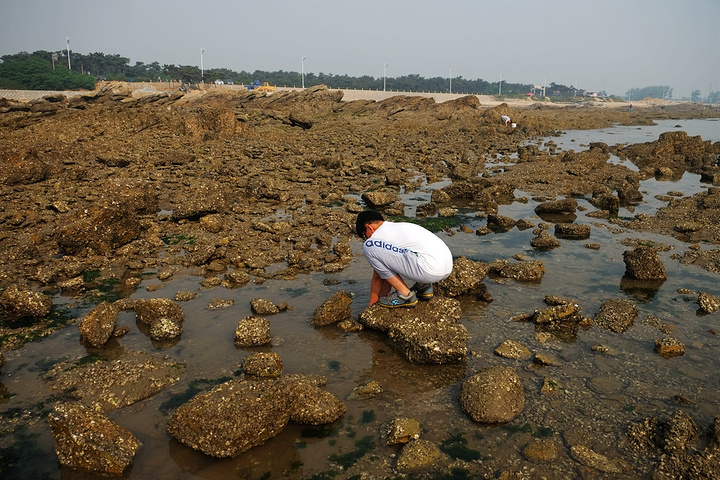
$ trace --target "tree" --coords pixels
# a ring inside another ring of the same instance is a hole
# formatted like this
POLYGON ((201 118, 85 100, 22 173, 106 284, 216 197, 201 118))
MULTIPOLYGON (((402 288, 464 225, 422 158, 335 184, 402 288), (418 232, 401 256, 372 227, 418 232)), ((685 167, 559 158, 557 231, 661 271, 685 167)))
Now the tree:
POLYGON ((700 90, 693 90, 691 94, 691 101, 694 102, 700 102, 701 100, 701 94, 700 90))

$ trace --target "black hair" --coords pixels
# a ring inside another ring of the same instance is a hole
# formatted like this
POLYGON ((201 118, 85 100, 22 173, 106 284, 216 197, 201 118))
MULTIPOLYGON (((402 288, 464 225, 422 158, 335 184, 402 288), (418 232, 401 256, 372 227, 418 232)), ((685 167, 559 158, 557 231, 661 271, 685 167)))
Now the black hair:
POLYGON ((384 221, 384 218, 381 213, 376 211, 371 210, 367 210, 359 213, 356 220, 356 232, 359 237, 365 238, 364 234, 366 225, 371 222, 376 221, 384 221))

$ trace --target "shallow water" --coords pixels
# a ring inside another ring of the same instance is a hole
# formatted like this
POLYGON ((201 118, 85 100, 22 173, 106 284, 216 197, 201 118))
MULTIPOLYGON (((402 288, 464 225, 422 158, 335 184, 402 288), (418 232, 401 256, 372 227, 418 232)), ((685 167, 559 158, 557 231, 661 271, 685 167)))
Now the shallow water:
MULTIPOLYGON (((678 287, 720 295, 718 276, 670 258, 689 246, 671 238, 620 229, 606 221, 587 217, 580 211, 576 222, 594 225, 589 240, 561 240, 562 247, 543 253, 530 248, 532 229, 482 236, 457 232, 439 234, 456 255, 487 262, 519 255, 543 261, 546 273, 540 283, 524 283, 486 278, 485 283, 494 300, 488 304, 464 298, 462 323, 469 329, 471 357, 463 365, 412 365, 392 351, 377 332, 344 333, 336 327, 313 328, 308 323, 316 306, 341 288, 354 293, 353 314, 358 315, 367 304, 371 270, 359 255, 346 270, 333 275, 312 274, 290 281, 272 281, 231 290, 220 287, 201 291, 196 299, 181 303, 186 316, 182 339, 172 347, 157 349, 136 326, 133 312, 122 312, 117 324, 130 326, 130 333, 113 344, 112 349, 143 350, 170 357, 188 365, 181 381, 152 398, 108 415, 144 443, 126 479, 229 478, 347 478, 362 471, 374 478, 391 475, 397 449, 382 445, 381 424, 403 415, 420 420, 424 438, 439 446, 464 438, 469 461, 461 466, 474 474, 491 474, 513 468, 549 478, 574 477, 577 463, 570 458, 566 445, 581 443, 613 459, 628 453, 622 447, 626 426, 653 414, 664 418, 681 406, 675 399, 678 394, 694 402, 688 411, 702 428, 718 413, 720 387, 718 350, 720 339, 710 331, 718 328, 718 315, 699 315, 696 296, 677 294, 678 287), (175 443, 165 431, 167 416, 159 407, 170 398, 185 391, 189 382, 234 377, 244 356, 257 351, 274 351, 282 358, 286 373, 324 374, 329 380, 325 388, 347 402, 348 412, 339 422, 326 428, 289 425, 280 435, 234 459, 217 460, 175 443), (543 343, 537 340, 533 324, 508 322, 510 317, 544 307, 543 296, 556 295, 577 300, 584 315, 592 318, 602 302, 612 298, 630 298, 641 312, 630 331, 620 335, 594 327, 543 343), (455 398, 462 380, 488 365, 514 366, 525 386, 526 406, 522 414, 507 426, 489 426, 473 423, 460 410, 455 398), (669 279, 652 290, 634 288, 622 279, 625 269, 621 253, 631 248, 620 243, 627 238, 662 243, 674 248, 660 253, 669 279), (273 345, 255 349, 236 349, 232 340, 238 321, 250 313, 250 300, 257 297, 290 304, 292 309, 270 317, 273 345), (641 321, 651 314, 676 327, 672 335, 687 345, 686 355, 665 360, 653 352, 654 340, 665 336, 656 328, 641 321), (534 353, 548 353, 557 359, 558 366, 539 367, 527 362, 496 357, 492 351, 507 338, 521 342, 534 353), (560 446, 560 457, 550 465, 535 465, 525 459, 520 450, 534 438, 551 438, 560 446), (369 399, 351 398, 352 389, 373 379, 385 388, 380 396, 369 399), (214 312, 205 308, 215 298, 234 299, 235 306, 214 312), (545 376, 560 386, 560 393, 549 397, 539 394, 545 376), (594 353, 590 348, 598 343, 610 347, 609 354, 594 353), (600 243, 599 251, 586 248, 586 243, 600 243)), ((44 340, 6 354, 5 373, 0 379, 10 393, 0 405, 0 412, 38 411, 38 402, 47 402, 49 393, 37 373, 59 360, 81 358, 89 353, 79 342, 78 327, 71 325, 44 340)), ((612 145, 654 141, 662 131, 682 130, 707 140, 720 141, 720 122, 713 120, 667 120, 650 127, 620 127, 591 131, 569 131, 551 139, 561 150, 583 150, 594 140, 612 145)), ((29 423, 21 436, 26 441, 8 478, 86 479, 95 477, 58 467, 45 417, 29 423)), ((621 217, 653 211, 665 204, 654 196, 677 190, 688 196, 703 189, 698 176, 686 173, 679 181, 645 180, 639 190, 647 192, 643 203, 620 212, 621 217)), ((198 290, 198 277, 177 275, 160 290, 148 293, 147 286, 160 281, 145 279, 133 298, 173 297, 179 290, 198 290)), ((500 206, 499 214, 540 224, 533 201, 500 206)), ((434 184, 403 196, 409 215, 416 205, 428 200, 434 184)), ((473 229, 484 226, 484 220, 467 211, 463 222, 473 229)), ((587 212, 595 210, 586 200, 577 199, 587 212)), ((72 308, 75 299, 57 298, 72 308)), ((352 240, 353 249, 360 254, 360 241, 352 240)), ((646 475, 641 462, 636 473, 646 475)))

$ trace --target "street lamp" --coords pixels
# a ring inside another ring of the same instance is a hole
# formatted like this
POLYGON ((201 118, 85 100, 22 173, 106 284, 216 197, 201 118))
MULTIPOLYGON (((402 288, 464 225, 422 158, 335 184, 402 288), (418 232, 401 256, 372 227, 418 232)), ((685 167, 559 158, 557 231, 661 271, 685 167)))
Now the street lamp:
POLYGON ((203 58, 204 48, 200 47, 200 56, 201 76, 201 83, 204 83, 204 71, 203 58))
POLYGON ((383 84, 383 91, 386 91, 386 79, 388 63, 384 63, 384 67, 383 84))
POLYGON ((306 58, 305 56, 301 56, 301 86, 304 90, 304 62, 306 58))

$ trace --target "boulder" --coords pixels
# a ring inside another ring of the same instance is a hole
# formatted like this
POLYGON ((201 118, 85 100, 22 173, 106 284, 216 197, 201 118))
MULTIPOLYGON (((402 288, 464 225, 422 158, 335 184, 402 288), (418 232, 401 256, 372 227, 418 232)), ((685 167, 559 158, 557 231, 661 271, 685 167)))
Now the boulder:
POLYGON ((443 454, 437 446, 430 442, 425 440, 419 439, 411 442, 405 445, 399 455, 396 465, 398 472, 405 474, 418 473, 435 468, 437 463, 443 458, 443 454))
POLYGON ((562 223, 555 224, 555 236, 559 238, 579 240, 577 239, 586 239, 590 237, 591 229, 590 225, 584 224, 562 223))
POLYGON ((655 340, 654 347, 654 352, 660 355, 665 358, 684 355, 685 351, 685 345, 681 342, 675 338, 671 337, 665 337, 661 339, 655 340))
POLYGON ((121 475, 131 464, 137 451, 141 448, 142 444, 132 433, 116 424, 103 415, 79 404, 57 404, 48 416, 48 420, 55 442, 55 450, 61 465, 102 475, 121 475))
POLYGON ((323 326, 328 325, 346 320, 351 317, 351 309, 352 299, 349 293, 343 290, 335 293, 315 310, 309 324, 315 326, 323 326))
POLYGON ((492 231, 497 232, 506 232, 510 230, 515 226, 516 222, 515 220, 509 217, 491 213, 492 214, 488 214, 487 221, 487 225, 492 231))
POLYGON ((271 315, 279 313, 280 309, 271 301, 266 299, 259 298, 255 298, 251 300, 251 309, 254 314, 259 315, 271 315))
POLYGON ((660 260, 657 250, 653 248, 644 246, 640 246, 633 250, 624 252, 623 257, 626 267, 626 276, 641 280, 663 280, 667 279, 667 273, 664 266, 660 260))
POLYGON ((447 297, 435 296, 431 301, 418 303, 413 309, 390 309, 377 305, 370 306, 360 314, 359 321, 364 327, 387 333, 390 344, 409 361, 417 363, 432 364, 458 363, 466 359, 468 333, 465 327, 457 323, 461 313, 459 301, 447 297))
POLYGON ((334 422, 346 412, 345 404, 328 392, 320 389, 325 380, 296 375, 292 375, 273 380, 244 381, 231 380, 217 386, 208 392, 198 394, 175 411, 168 422, 167 430, 178 441, 209 456, 221 458, 235 456, 265 442, 283 430, 289 421, 315 425, 334 422))
POLYGON ((235 332, 235 343, 236 347, 240 348, 264 345, 271 343, 270 324, 266 318, 259 316, 247 316, 239 322, 235 332))
POLYGON ((103 302, 91 310, 80 322, 78 326, 80 333, 81 340, 93 347, 98 348, 103 346, 109 340, 113 333, 119 313, 118 307, 113 304, 107 302, 103 302))
POLYGON ((41 293, 26 289, 21 289, 16 285, 13 284, 6 288, 0 297, 0 310, 9 320, 13 320, 25 317, 42 318, 50 313, 52 305, 52 299, 48 296, 41 293))
POLYGON ((698 304, 703 312, 708 313, 714 313, 720 309, 720 299, 714 295, 704 292, 698 292, 698 304))
POLYGON ((623 333, 629 329, 633 324, 634 320, 638 314, 638 310, 635 304, 629 300, 625 299, 612 299, 604 302, 597 312, 594 319, 594 323, 604 329, 618 333, 623 333))
POLYGON ((554 237, 549 234, 546 230, 540 230, 536 236, 530 240, 530 245, 534 248, 540 250, 550 250, 561 246, 561 242, 554 237))
POLYGON ((482 282, 487 274, 489 269, 488 265, 481 262, 467 259, 464 255, 454 260, 451 275, 438 283, 438 292, 444 295, 452 297, 473 293, 483 292, 487 289, 482 282))
POLYGON ((578 205, 576 200, 570 198, 568 199, 547 201, 536 206, 534 210, 538 215, 543 214, 558 214, 562 215, 573 214, 576 212, 578 205))
POLYGON ((220 183, 206 180, 195 184, 188 188, 182 197, 182 201, 175 205, 170 219, 177 221, 183 219, 199 219, 204 216, 211 214, 222 213, 229 207, 231 197, 225 187, 220 183))
POLYGON ((390 189, 385 189, 381 190, 377 190, 366 192, 361 195, 362 199, 369 207, 376 208, 386 207, 396 202, 399 198, 397 191, 390 189))
POLYGON ((524 389, 520 378, 512 368, 495 366, 486 368, 466 380, 462 383, 458 399, 462 410, 473 420, 481 423, 496 424, 509 422, 523 411, 525 404, 524 389))
POLYGON ((491 266, 492 271, 504 278, 508 278, 520 281, 537 281, 541 280, 545 273, 543 263, 540 261, 526 261, 513 264, 511 264, 504 262, 500 262, 495 265, 491 266))
POLYGON ((137 320, 142 323, 151 326, 156 322, 162 318, 168 318, 180 323, 184 321, 184 313, 180 305, 171 299, 167 298, 140 299, 135 305, 134 308, 137 320))

